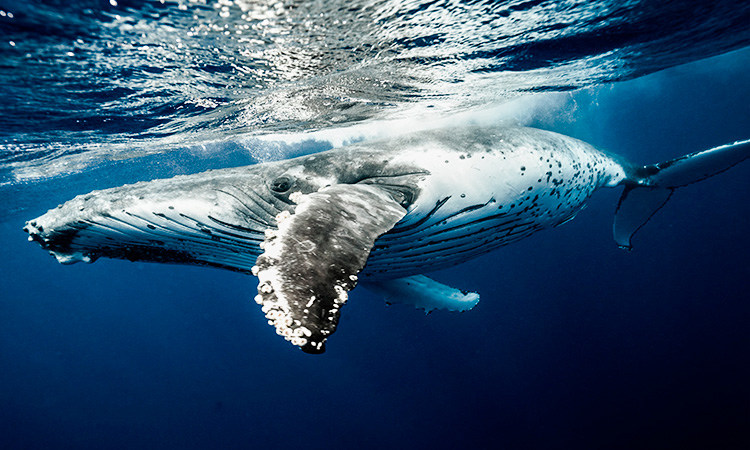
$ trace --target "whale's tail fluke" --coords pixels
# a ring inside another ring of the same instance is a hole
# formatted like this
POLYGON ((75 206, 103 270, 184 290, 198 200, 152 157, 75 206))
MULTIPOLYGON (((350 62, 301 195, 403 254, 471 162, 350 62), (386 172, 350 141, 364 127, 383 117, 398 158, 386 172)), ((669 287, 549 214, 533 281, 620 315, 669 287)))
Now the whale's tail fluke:
POLYGON ((700 181, 727 170, 750 157, 750 140, 745 140, 688 155, 662 163, 644 166, 635 168, 625 182, 625 188, 620 199, 614 222, 614 239, 621 248, 630 249, 632 236, 668 201, 675 189, 700 181))

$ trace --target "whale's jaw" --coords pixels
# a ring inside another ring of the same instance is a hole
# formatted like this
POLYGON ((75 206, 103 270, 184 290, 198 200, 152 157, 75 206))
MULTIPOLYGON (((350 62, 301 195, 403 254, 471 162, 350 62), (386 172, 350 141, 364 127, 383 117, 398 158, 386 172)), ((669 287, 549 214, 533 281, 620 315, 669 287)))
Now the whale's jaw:
POLYGON ((288 205, 273 198, 262 197, 251 191, 240 189, 231 184, 220 187, 206 186, 190 190, 197 182, 185 183, 186 178, 142 183, 97 192, 75 198, 37 218, 27 222, 24 229, 29 235, 29 240, 37 242, 61 263, 92 262, 101 257, 143 261, 211 266, 249 273, 261 251, 259 245, 264 239, 265 230, 274 227, 274 217, 288 205))

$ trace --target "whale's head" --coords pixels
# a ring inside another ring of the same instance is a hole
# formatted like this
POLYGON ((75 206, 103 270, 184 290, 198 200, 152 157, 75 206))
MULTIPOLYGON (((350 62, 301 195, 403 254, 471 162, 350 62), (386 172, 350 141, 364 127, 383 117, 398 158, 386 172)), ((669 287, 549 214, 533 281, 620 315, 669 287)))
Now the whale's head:
POLYGON ((213 266, 257 275, 259 280, 257 301, 278 333, 308 353, 323 353, 326 339, 335 331, 341 307, 357 282, 357 275, 363 268, 376 239, 402 219, 419 192, 419 185, 426 172, 395 161, 381 152, 349 149, 326 152, 289 160, 138 183, 94 192, 76 197, 26 224, 29 239, 37 242, 61 263, 92 262, 101 257, 145 261, 213 266))
POLYGON ((61 263, 92 262, 101 257, 117 258, 132 260, 207 265, 248 272, 259 252, 258 244, 264 240, 264 231, 274 226, 274 216, 292 206, 283 197, 271 195, 273 189, 279 189, 269 178, 268 170, 258 170, 261 166, 224 170, 138 183, 80 195, 37 218, 27 222, 24 230, 29 233, 29 240, 36 241, 61 263))
POLYGON ((332 151, 288 160, 220 170, 137 183, 93 192, 79 196, 26 223, 24 230, 29 233, 29 240, 37 242, 61 263, 92 262, 101 257, 143 261, 205 265, 250 273, 268 231, 277 228, 277 216, 283 212, 293 213, 295 209, 294 194, 310 194, 328 186, 343 184, 376 184, 386 190, 406 208, 418 191, 412 168, 397 166, 375 152, 353 154, 349 151, 332 151))

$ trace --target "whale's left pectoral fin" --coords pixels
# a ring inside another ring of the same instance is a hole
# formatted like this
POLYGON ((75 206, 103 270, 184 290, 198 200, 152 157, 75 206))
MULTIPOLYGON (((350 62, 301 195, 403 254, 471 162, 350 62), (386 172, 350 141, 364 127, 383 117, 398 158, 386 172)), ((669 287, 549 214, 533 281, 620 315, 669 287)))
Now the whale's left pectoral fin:
POLYGON ((335 331, 340 315, 340 309, 347 299, 347 292, 356 287, 358 274, 365 264, 375 240, 390 229, 406 214, 406 210, 384 189, 371 185, 342 185, 330 186, 311 194, 292 194, 291 199, 298 204, 293 214, 282 213, 277 219, 279 230, 268 230, 263 247, 265 251, 258 259, 252 272, 259 277, 257 302, 261 304, 270 324, 275 326, 277 332, 308 353, 324 353, 326 339, 335 331))
POLYGON ((363 287, 370 291, 383 297, 387 303, 403 303, 412 304, 418 308, 424 309, 428 313, 437 309, 462 312, 472 309, 479 301, 479 293, 463 291, 443 284, 423 275, 415 275, 410 277, 374 282, 363 283, 363 287))

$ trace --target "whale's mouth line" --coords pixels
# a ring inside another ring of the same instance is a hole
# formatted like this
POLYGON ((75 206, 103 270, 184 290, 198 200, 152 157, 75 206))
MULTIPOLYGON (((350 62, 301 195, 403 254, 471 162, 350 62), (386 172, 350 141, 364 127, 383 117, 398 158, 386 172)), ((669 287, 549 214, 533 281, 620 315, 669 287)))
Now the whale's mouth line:
POLYGON ((137 214, 127 213, 127 218, 112 216, 78 222, 66 228, 40 233, 37 227, 26 227, 30 240, 38 243, 62 263, 91 262, 101 257, 152 262, 205 265, 248 273, 260 251, 258 246, 263 240, 263 235, 252 229, 228 223, 214 226, 185 214, 178 216, 183 220, 155 213, 160 220, 150 220, 137 214))
POLYGON ((257 256, 273 216, 269 213, 279 206, 269 202, 261 207, 257 193, 241 196, 225 189, 221 193, 231 201, 221 200, 199 203, 186 202, 180 207, 179 201, 126 205, 122 209, 98 208, 78 204, 68 210, 57 208, 34 220, 27 222, 24 231, 28 233, 30 241, 36 242, 62 263, 91 262, 101 257, 167 263, 205 265, 249 273, 257 256))

